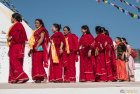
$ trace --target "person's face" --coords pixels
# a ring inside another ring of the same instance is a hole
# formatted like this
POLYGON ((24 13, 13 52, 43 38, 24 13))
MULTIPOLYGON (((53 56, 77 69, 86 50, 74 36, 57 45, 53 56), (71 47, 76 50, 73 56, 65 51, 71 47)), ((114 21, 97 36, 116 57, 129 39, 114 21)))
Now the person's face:
POLYGON ((106 31, 103 31, 103 34, 106 34, 106 31))
POLYGON ((35 27, 37 28, 41 27, 41 26, 40 22, 36 20, 35 23, 35 27))
POLYGON ((15 18, 11 17, 11 23, 14 23, 16 21, 15 18))
POLYGON ((54 34, 57 30, 57 28, 53 26, 52 27, 52 31, 54 34))
POLYGON ((120 42, 119 39, 116 38, 115 41, 116 44, 120 42))
POLYGON ((64 32, 63 30, 65 36, 66 35, 69 33, 69 32, 67 28, 64 28, 64 32))
POLYGON ((124 43, 126 43, 122 38, 122 43, 126 44, 124 43))
POLYGON ((81 29, 81 31, 84 35, 85 34, 87 30, 83 29, 81 29))

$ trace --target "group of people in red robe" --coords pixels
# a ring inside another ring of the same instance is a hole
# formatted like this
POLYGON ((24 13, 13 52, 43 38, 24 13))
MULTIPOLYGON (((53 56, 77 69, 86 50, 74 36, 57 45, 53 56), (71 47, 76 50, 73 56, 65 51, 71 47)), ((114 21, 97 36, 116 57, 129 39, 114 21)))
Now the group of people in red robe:
MULTIPOLYGON (((117 59, 119 61, 115 51, 116 49, 110 36, 109 37, 109 32, 104 28, 100 26, 96 26, 95 29, 97 36, 96 38, 93 37, 88 26, 84 24, 81 28, 82 35, 80 39, 74 34, 73 34, 68 26, 63 27, 63 32, 64 33, 60 32, 61 28, 61 25, 55 23, 52 25, 52 29, 53 35, 50 37, 48 32, 44 25, 43 21, 40 19, 36 19, 35 22, 35 26, 36 28, 33 33, 30 39, 29 40, 29 44, 30 50, 28 54, 28 56, 32 57, 32 80, 36 83, 40 83, 47 80, 47 78, 49 82, 60 83, 65 82, 67 83, 72 82, 76 82, 76 62, 78 62, 79 58, 77 57, 80 57, 80 72, 79 81, 82 82, 113 82, 118 80, 125 81, 128 79, 117 79, 120 77, 120 74, 118 78, 118 74, 117 59), (49 74, 46 73, 45 68, 49 68, 49 74)), ((27 37, 26 32, 21 22, 22 18, 20 14, 15 12, 12 16, 11 20, 13 24, 8 33, 7 38, 7 43, 9 47, 9 61, 10 65, 9 76, 9 83, 24 83, 28 81, 29 79, 26 73, 25 73, 23 69, 24 51, 26 41, 28 41, 27 37)), ((121 74, 121 75, 125 75, 126 74, 121 74)))

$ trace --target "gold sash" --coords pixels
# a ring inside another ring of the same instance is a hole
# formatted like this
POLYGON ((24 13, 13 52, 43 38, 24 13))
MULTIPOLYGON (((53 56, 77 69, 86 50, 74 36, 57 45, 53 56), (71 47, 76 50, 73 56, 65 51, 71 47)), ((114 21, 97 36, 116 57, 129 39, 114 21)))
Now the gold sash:
POLYGON ((35 42, 34 33, 33 31, 32 35, 29 40, 29 48, 32 49, 33 49, 33 47, 35 42))
POLYGON ((69 43, 68 42, 68 38, 69 37, 65 38, 66 44, 66 50, 67 54, 70 54, 69 43))
POLYGON ((52 57, 53 63, 59 63, 59 61, 56 51, 55 45, 53 40, 51 40, 51 47, 52 57))
POLYGON ((29 48, 32 49, 33 49, 33 47, 35 43, 34 32, 41 28, 40 26, 39 28, 38 28, 32 32, 32 36, 30 38, 28 42, 29 44, 29 48))

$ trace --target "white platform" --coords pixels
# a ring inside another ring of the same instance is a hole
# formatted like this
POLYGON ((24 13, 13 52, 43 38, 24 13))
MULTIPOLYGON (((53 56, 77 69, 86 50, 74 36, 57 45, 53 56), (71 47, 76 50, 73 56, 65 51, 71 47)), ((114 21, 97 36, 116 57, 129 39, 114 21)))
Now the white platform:
POLYGON ((140 87, 140 82, 88 82, 86 83, 43 83, 39 84, 33 83, 17 84, 13 84, 1 83, 0 85, 0 89, 38 89, 53 88, 101 88, 116 87, 140 87))
POLYGON ((22 84, 0 84, 0 94, 140 94, 140 82, 131 83, 125 82, 115 82, 113 83, 52 83, 36 84, 32 83, 22 84))

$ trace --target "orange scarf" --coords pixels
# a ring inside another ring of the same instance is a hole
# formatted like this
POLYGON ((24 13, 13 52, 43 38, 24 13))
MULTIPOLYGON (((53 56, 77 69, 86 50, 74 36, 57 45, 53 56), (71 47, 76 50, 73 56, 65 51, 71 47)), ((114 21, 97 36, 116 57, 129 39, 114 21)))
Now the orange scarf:
POLYGON ((66 44, 66 49, 65 47, 67 54, 70 54, 69 43, 68 42, 68 38, 69 37, 65 38, 66 44))
POLYGON ((51 40, 51 47, 52 57, 53 63, 59 63, 59 61, 56 51, 55 45, 53 40, 51 40))
POLYGON ((38 28, 32 32, 32 36, 30 38, 28 42, 29 42, 29 48, 32 49, 33 49, 33 47, 35 43, 34 32, 41 28, 40 26, 39 28, 38 28))
POLYGON ((28 42, 29 42, 29 48, 32 49, 33 49, 34 43, 35 43, 34 32, 32 32, 32 36, 30 38, 28 42))

